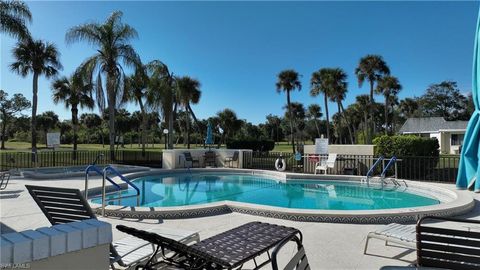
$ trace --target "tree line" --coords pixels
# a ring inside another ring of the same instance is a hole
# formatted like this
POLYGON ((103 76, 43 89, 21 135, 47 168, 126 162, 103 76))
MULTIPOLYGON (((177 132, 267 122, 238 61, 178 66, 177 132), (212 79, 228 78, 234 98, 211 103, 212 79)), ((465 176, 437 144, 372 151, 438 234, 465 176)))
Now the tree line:
POLYGON ((189 149, 191 142, 201 143, 205 135, 207 123, 211 123, 215 130, 216 141, 219 145, 233 138, 259 138, 277 141, 289 140, 293 151, 297 151, 295 145, 324 135, 333 143, 371 143, 374 137, 383 134, 394 134, 408 117, 431 116, 441 116, 449 120, 467 120, 473 111, 472 96, 462 94, 455 81, 446 81, 430 85, 420 97, 399 100, 398 95, 402 88, 400 80, 391 74, 390 68, 381 55, 368 55, 361 58, 354 72, 360 87, 368 83, 369 92, 356 97, 355 102, 345 107, 343 103, 348 92, 347 72, 338 67, 325 67, 311 73, 309 94, 314 97, 322 96, 323 110, 319 104, 306 105, 292 100, 293 92, 302 89, 299 73, 292 69, 281 71, 278 75, 275 87, 278 93, 285 92, 287 101, 284 115, 267 115, 265 122, 256 125, 240 119, 233 110, 227 108, 207 119, 198 119, 190 106, 201 101, 201 82, 189 76, 176 76, 165 63, 156 59, 144 63, 131 44, 131 40, 139 37, 134 28, 122 21, 122 12, 116 10, 104 22, 91 22, 71 27, 65 35, 66 44, 86 43, 96 50, 95 54, 88 57, 69 75, 61 75, 62 66, 58 49, 50 42, 33 38, 27 26, 32 22, 32 15, 25 3, 19 1, 1 0, 0 5, 0 30, 19 40, 12 51, 14 60, 10 65, 11 71, 23 77, 32 74, 32 101, 17 93, 11 97, 4 91, 0 91, 0 113, 3 150, 6 138, 31 141, 32 152, 37 151, 37 140, 50 130, 60 130, 64 141, 71 142, 75 151, 78 144, 92 141, 108 143, 113 156, 116 137, 122 135, 141 144, 144 153, 148 138, 162 138, 162 129, 168 129, 167 148, 173 148, 173 143, 183 143, 189 149), (60 121, 54 112, 45 112, 37 116, 38 90, 38 79, 41 75, 52 80, 51 87, 52 100, 56 104, 63 104, 71 113, 71 120, 60 121), (137 104, 141 110, 130 113, 121 107, 128 101, 137 104), (102 113, 98 115, 93 113, 78 115, 79 108, 92 109, 96 106, 102 113), (328 107, 329 101, 337 104, 337 112, 331 116, 328 107), (375 94, 381 94, 384 98, 383 103, 375 102, 375 94), (20 112, 31 108, 31 116, 27 117, 20 112))

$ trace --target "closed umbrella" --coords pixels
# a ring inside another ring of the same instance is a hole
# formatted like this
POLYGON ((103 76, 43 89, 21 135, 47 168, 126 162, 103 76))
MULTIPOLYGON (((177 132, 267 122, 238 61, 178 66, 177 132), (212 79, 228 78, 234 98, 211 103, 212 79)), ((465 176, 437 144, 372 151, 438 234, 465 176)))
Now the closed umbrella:
POLYGON ((468 124, 462 148, 456 184, 458 188, 463 189, 469 188, 474 189, 475 192, 480 192, 480 181, 478 178, 480 174, 480 125, 480 12, 477 22, 476 34, 474 47, 473 76, 472 94, 475 110, 468 124))
POLYGON ((205 140, 205 144, 208 145, 209 145, 209 149, 210 147, 210 145, 214 144, 213 137, 212 127, 210 122, 208 122, 207 128, 207 132, 205 140))

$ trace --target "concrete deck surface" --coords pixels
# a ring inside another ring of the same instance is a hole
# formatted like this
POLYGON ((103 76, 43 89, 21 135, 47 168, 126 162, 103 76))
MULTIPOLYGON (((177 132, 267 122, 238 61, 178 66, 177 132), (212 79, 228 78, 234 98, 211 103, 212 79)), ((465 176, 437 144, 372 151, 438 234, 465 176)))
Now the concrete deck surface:
MULTIPOLYGON (((319 223, 299 222, 261 217, 236 213, 191 219, 163 220, 139 220, 99 217, 99 219, 110 223, 114 226, 118 224, 122 224, 142 229, 147 229, 153 226, 164 226, 199 231, 201 239, 203 239, 251 221, 261 221, 295 227, 301 230, 304 236, 304 244, 312 269, 378 269, 386 265, 409 265, 415 261, 415 251, 397 246, 385 246, 384 242, 374 239, 370 242, 367 256, 363 252, 367 233, 376 229, 381 225, 319 223)), ((12 230, 19 231, 37 228, 50 225, 48 221, 29 194, 24 185, 28 184, 75 188, 84 189, 84 178, 72 178, 61 180, 44 180, 12 179, 7 189, 0 192, 1 233, 5 233, 12 230)), ((480 220, 480 194, 469 193, 465 196, 473 196, 477 202, 473 211, 460 217, 465 218, 480 220)), ((294 253, 294 246, 286 248, 282 257, 288 259, 294 253)), ((89 187, 100 186, 101 182, 99 178, 92 178, 89 187)), ((115 240, 126 236, 114 228, 113 235, 115 240)), ((435 184, 447 188, 454 189, 454 184, 435 184)))

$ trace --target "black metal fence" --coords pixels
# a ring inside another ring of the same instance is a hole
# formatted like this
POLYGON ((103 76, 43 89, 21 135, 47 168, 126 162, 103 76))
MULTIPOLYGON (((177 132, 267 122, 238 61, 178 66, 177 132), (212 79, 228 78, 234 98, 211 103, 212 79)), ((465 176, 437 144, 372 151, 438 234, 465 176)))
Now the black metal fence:
MULTIPOLYGON (((419 156, 397 157, 398 159, 396 166, 391 166, 387 171, 386 176, 392 176, 396 174, 398 178, 413 180, 425 181, 446 182, 451 183, 455 182, 458 169, 458 165, 460 157, 457 155, 450 155, 437 157, 419 156)), ((290 171, 308 173, 314 173, 316 163, 321 159, 326 159, 327 155, 304 155, 298 161, 292 153, 274 152, 262 153, 264 152, 248 152, 243 154, 243 160, 244 168, 271 170, 275 170, 275 162, 278 158, 283 157, 287 164, 286 170, 290 171)), ((355 175, 366 175, 369 169, 379 157, 371 155, 338 155, 334 168, 329 168, 327 173, 340 175, 344 174, 355 175)), ((374 175, 380 175, 383 168, 388 162, 388 157, 383 163, 376 168, 374 175)))
POLYGON ((99 164, 107 164, 112 163, 134 165, 156 167, 162 167, 162 152, 156 152, 146 151, 144 156, 141 151, 121 150, 116 150, 114 153, 115 157, 114 161, 110 159, 110 150, 82 150, 80 151, 76 151, 76 157, 74 158, 74 151, 41 151, 32 157, 32 153, 28 152, 0 152, 0 171, 18 168, 48 167, 71 166, 78 166, 91 164, 98 156, 103 155, 98 161, 99 164))

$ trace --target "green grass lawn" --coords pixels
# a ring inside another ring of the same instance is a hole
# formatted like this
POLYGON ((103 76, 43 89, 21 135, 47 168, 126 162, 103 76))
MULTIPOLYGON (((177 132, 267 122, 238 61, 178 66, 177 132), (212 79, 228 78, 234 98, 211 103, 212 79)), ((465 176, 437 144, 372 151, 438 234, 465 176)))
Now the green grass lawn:
MULTIPOLYGON (((29 152, 31 144, 28 142, 13 142, 7 141, 5 145, 7 150, 0 150, 0 152, 13 152, 20 151, 29 152)), ((78 144, 78 150, 109 150, 109 145, 102 146, 101 144, 78 144)), ((275 145, 274 152, 292 152, 291 145, 286 142, 280 142, 275 145)), ((117 149, 124 150, 129 150, 136 151, 141 150, 141 146, 137 144, 125 144, 123 149, 120 145, 117 149)), ((146 148, 147 151, 162 151, 164 148, 164 144, 148 144, 146 148)), ((69 144, 62 144, 60 148, 56 150, 62 151, 63 150, 68 151, 73 149, 73 145, 69 144)), ((40 143, 36 145, 40 151, 45 150, 51 150, 46 148, 45 144, 40 143)), ((191 144, 191 148, 203 148, 203 145, 191 144)), ((186 146, 182 144, 178 144, 174 147, 178 149, 182 148, 186 148, 186 146)), ((312 142, 307 142, 307 144, 312 144, 312 142)), ((223 144, 221 148, 225 147, 223 144)))

